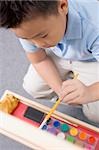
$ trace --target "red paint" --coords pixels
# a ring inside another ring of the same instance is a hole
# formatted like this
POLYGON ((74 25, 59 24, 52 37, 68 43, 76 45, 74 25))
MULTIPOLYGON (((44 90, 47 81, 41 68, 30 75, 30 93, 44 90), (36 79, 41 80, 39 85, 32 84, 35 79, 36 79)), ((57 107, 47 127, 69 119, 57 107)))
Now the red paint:
POLYGON ((90 144, 94 144, 96 141, 95 137, 91 136, 88 138, 88 143, 90 144))

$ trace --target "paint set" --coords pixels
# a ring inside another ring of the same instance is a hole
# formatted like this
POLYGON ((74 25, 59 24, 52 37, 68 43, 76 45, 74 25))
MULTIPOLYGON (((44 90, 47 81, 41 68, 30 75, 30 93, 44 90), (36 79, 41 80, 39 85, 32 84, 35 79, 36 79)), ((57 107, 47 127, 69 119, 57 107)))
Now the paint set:
POLYGON ((58 120, 57 120, 54 118, 50 118, 46 124, 47 125, 44 125, 42 129, 47 131, 53 134, 57 137, 66 141, 66 140, 83 148, 87 150, 99 150, 98 146, 97 145, 99 142, 99 134, 97 134, 94 132, 93 132, 90 130, 84 127, 71 124, 70 124, 65 121, 65 122, 58 120))
MULTIPOLYGON (((51 117, 42 128, 42 130, 44 130, 54 135, 58 138, 66 140, 72 143, 82 147, 86 149, 87 150, 95 150, 97 146, 97 143, 99 143, 99 134, 96 133, 88 129, 77 125, 78 124, 69 123, 64 120, 65 121, 61 121, 61 117, 60 120, 55 118, 51 117)), ((11 114, 27 122, 33 124, 31 125, 38 127, 38 129, 40 125, 44 119, 44 117, 47 115, 41 111, 38 110, 28 106, 22 103, 19 103, 18 108, 17 106, 16 110, 11 114)))
MULTIPOLYGON (((46 124, 43 125, 42 129, 43 133, 44 131, 53 135, 55 135, 53 136, 61 141, 67 142, 67 141, 76 146, 86 150, 99 150, 99 128, 95 127, 84 122, 67 115, 64 114, 57 111, 56 110, 52 116, 47 120, 46 124)), ((45 117, 48 113, 50 109, 50 108, 29 100, 18 95, 10 92, 11 95, 12 93, 15 97, 19 98, 19 102, 18 105, 10 115, 10 116, 18 119, 17 121, 19 120, 23 121, 24 124, 31 125, 32 127, 36 127, 38 130, 45 117)), ((5 93, 9 93, 8 91, 5 93)))

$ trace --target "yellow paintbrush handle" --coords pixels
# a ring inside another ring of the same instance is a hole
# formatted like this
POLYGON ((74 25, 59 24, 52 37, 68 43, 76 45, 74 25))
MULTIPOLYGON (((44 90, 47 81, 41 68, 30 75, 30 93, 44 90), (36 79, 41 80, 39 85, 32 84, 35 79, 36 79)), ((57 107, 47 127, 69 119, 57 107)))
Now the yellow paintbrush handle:
POLYGON ((79 74, 77 73, 78 74, 74 74, 74 79, 77 79, 79 74))
POLYGON ((60 103, 60 99, 58 99, 48 114, 48 115, 44 118, 48 120, 53 112, 54 112, 60 103))

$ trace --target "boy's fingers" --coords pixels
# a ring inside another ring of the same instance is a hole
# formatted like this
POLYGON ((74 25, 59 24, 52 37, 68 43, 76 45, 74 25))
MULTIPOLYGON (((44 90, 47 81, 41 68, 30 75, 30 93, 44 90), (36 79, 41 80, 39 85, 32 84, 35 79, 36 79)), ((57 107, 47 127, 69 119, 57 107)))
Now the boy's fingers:
POLYGON ((66 88, 63 90, 62 91, 60 94, 60 97, 64 98, 65 97, 66 97, 71 93, 77 90, 76 89, 74 86, 68 86, 70 87, 66 88))
POLYGON ((69 94, 63 99, 63 101, 68 103, 69 102, 75 100, 79 98, 79 94, 75 93, 77 92, 73 92, 69 94))
POLYGON ((80 101, 80 100, 81 99, 77 98, 73 100, 68 102, 69 105, 76 105, 81 104, 80 101))
POLYGON ((76 98, 68 102, 68 104, 82 104, 80 102, 80 98, 78 97, 76 97, 76 98))
POLYGON ((70 80, 67 80, 63 82, 62 86, 62 90, 64 90, 64 88, 68 88, 68 86, 73 86, 71 87, 75 86, 75 82, 76 83, 74 79, 70 80))
POLYGON ((72 85, 71 81, 72 82, 71 78, 70 80, 67 80, 63 82, 62 87, 70 85, 72 85))

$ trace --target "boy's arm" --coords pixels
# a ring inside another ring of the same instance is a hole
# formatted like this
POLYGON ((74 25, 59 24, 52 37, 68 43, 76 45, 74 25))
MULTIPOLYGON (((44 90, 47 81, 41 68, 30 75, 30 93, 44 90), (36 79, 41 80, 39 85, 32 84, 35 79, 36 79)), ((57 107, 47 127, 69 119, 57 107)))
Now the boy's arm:
POLYGON ((97 82, 89 86, 89 93, 91 93, 91 98, 94 102, 95 101, 99 100, 99 82, 97 82))
POLYGON ((56 93, 58 95, 58 97, 61 89, 62 84, 62 80, 61 79, 58 71, 55 65, 51 59, 47 56, 45 51, 42 49, 34 53, 27 53, 27 56, 29 60, 35 68, 36 70, 40 75, 47 83, 56 93))

